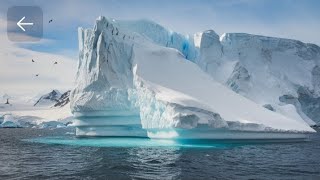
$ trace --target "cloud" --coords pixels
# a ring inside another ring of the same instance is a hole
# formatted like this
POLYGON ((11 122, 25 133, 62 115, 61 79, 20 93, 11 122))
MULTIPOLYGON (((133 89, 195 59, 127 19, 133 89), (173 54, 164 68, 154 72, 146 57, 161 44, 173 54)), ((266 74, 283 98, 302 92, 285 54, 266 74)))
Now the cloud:
MULTIPOLYGON (((67 57, 51 53, 44 53, 21 48, 22 43, 15 43, 8 40, 6 33, 0 33, 0 94, 4 94, 6 93, 11 95, 26 94, 36 94, 40 92, 46 92, 52 89, 72 89, 76 70, 76 61, 67 57), (56 60, 59 65, 52 65, 56 60), (30 62, 33 58, 36 62, 34 63, 30 62), (39 73, 38 77, 34 76, 39 73)), ((47 44, 52 42, 51 40, 43 39, 41 41, 32 43, 42 43, 47 44)), ((0 19, 0 30, 3 30, 5 22, 3 19, 0 19)))

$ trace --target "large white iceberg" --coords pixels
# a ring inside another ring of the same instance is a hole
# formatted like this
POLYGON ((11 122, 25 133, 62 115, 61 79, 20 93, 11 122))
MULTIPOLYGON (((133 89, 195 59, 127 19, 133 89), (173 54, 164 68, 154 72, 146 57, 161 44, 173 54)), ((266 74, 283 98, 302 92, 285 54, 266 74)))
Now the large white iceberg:
POLYGON ((96 22, 94 29, 85 29, 79 28, 79 63, 75 89, 71 95, 71 109, 78 120, 76 124, 77 128, 77 135, 84 136, 147 136, 157 138, 207 138, 211 139, 230 138, 303 138, 303 133, 314 132, 304 120, 297 118, 290 118, 269 110, 238 94, 216 81, 202 69, 207 70, 209 66, 204 63, 207 58, 219 59, 222 55, 222 47, 218 36, 212 31, 205 32, 192 38, 168 31, 159 25, 149 21, 117 21, 99 17, 96 22), (208 37, 209 39, 201 41, 201 37, 208 37))

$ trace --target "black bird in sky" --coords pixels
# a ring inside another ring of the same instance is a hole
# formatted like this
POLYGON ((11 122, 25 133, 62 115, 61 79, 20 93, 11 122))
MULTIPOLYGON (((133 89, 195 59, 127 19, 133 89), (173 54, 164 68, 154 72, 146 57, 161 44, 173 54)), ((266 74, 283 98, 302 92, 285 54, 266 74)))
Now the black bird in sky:
POLYGON ((54 64, 58 64, 58 62, 54 62, 54 64))
POLYGON ((36 74, 36 77, 40 76, 38 75, 40 74, 36 74))
POLYGON ((50 19, 49 22, 50 23, 54 20, 52 19, 50 19))
POLYGON ((33 60, 32 58, 32 62, 36 62, 33 60))

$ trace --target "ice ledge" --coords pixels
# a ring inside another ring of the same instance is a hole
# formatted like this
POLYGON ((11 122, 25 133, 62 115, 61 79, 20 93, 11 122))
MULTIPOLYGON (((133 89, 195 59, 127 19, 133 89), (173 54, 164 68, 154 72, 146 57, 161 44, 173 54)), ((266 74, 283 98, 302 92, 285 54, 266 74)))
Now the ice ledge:
POLYGON ((191 130, 177 129, 161 129, 157 130, 156 129, 147 131, 148 137, 156 139, 200 139, 223 140, 277 140, 287 140, 291 139, 300 140, 304 140, 308 139, 309 135, 308 134, 296 133, 273 132, 261 132, 239 131, 222 130, 204 129, 195 129, 191 130))
MULTIPOLYGON (((184 105, 166 101, 160 96, 154 92, 148 83, 139 77, 135 76, 135 86, 137 90, 137 100, 136 105, 140 107, 140 115, 142 128, 147 130, 149 132, 156 132, 169 131, 171 135, 176 134, 180 138, 189 138, 192 134, 195 135, 210 131, 215 132, 229 132, 231 133, 236 131, 241 132, 270 133, 278 133, 282 134, 286 133, 291 134, 301 134, 314 132, 314 130, 310 128, 308 130, 280 129, 269 127, 263 124, 237 121, 229 121, 222 118, 220 114, 209 110, 206 106, 199 104, 197 107, 197 102, 192 102, 193 106, 184 105), (190 134, 186 133, 190 130, 190 134), (176 132, 183 132, 179 133, 176 132)), ((152 134, 148 133, 148 137, 154 137, 152 134)), ((162 90, 166 88, 162 87, 162 90)))

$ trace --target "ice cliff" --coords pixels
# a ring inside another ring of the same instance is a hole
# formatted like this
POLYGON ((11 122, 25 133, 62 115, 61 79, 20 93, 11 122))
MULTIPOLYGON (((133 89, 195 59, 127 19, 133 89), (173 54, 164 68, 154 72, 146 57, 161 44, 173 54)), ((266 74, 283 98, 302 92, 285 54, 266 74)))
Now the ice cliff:
POLYGON ((272 106, 275 111, 292 118, 301 119, 305 120, 309 125, 313 125, 317 122, 320 122, 319 110, 319 75, 320 49, 317 45, 305 43, 295 40, 269 37, 239 33, 230 33, 224 34, 218 39, 212 35, 208 36, 208 32, 204 32, 201 38, 200 54, 197 63, 201 68, 212 76, 216 80, 228 86, 236 92, 254 101, 262 106, 267 105, 272 106), (284 99, 287 95, 295 99, 289 101, 284 99), (209 49, 217 49, 215 50, 208 50, 209 49))
MULTIPOLYGON (((254 67, 258 65, 257 71, 268 67, 261 62, 268 58, 267 64, 270 60, 270 50, 266 49, 256 52, 260 41, 255 40, 249 53, 244 53, 247 43, 242 44, 229 39, 237 34, 226 35, 221 38, 212 30, 199 33, 193 36, 186 36, 170 31, 155 23, 146 20, 134 21, 120 21, 99 17, 93 29, 85 29, 79 28, 79 61, 76 85, 70 97, 72 110, 77 119, 77 135, 143 136, 169 138, 236 138, 254 138, 252 133, 268 134, 257 137, 264 138, 279 137, 284 134, 294 137, 300 137, 298 132, 314 132, 303 119, 300 115, 305 113, 301 105, 300 110, 292 117, 279 114, 290 113, 296 106, 289 102, 285 107, 273 105, 278 101, 274 99, 276 95, 294 93, 285 88, 298 84, 302 87, 313 85, 303 81, 299 75, 305 75, 316 87, 319 83, 311 76, 304 74, 313 64, 306 67, 305 71, 299 72, 292 78, 292 84, 288 83, 280 87, 281 82, 275 80, 277 89, 270 88, 265 80, 260 82, 257 78, 274 82, 267 75, 263 71, 257 75, 253 74, 254 67), (264 59, 255 61, 251 63, 249 59, 253 50, 253 58, 262 52, 264 59), (250 91, 258 83, 260 90, 265 87, 269 87, 258 94, 250 91), (275 112, 263 107, 263 103, 267 103, 276 109, 275 112), (247 137, 236 135, 231 135, 240 132, 249 133, 247 137), (262 93, 267 93, 272 90, 265 100, 262 93), (278 134, 274 136, 270 135, 271 131, 278 134), (278 89, 289 91, 284 93, 278 89), (230 86, 231 90, 226 86, 230 86)), ((300 55, 308 54, 309 61, 313 62, 314 55, 307 50, 301 50, 300 55)), ((280 62, 276 62, 271 68, 276 69, 280 62)), ((318 75, 317 70, 313 73, 318 75)), ((245 36, 251 35, 239 34, 245 36)))

